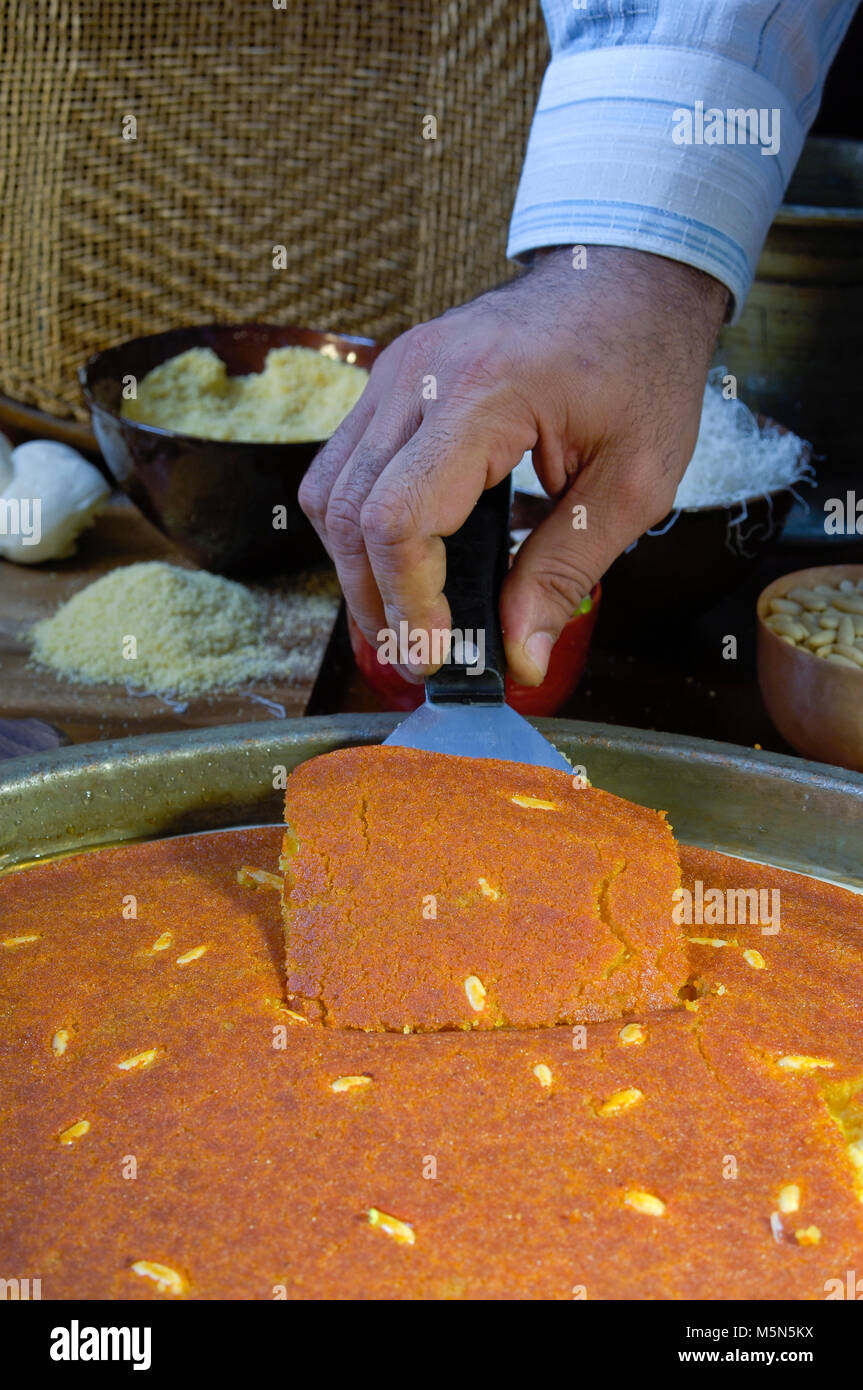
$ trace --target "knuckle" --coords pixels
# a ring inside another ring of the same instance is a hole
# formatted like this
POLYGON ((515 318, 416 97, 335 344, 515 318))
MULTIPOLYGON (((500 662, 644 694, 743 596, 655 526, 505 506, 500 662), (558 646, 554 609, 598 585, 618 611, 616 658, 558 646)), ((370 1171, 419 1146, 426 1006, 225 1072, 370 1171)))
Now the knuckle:
POLYGON ((511 369, 510 364, 504 356, 494 348, 471 349, 459 355, 452 365, 454 388, 464 392, 471 392, 477 389, 485 390, 493 385, 497 385, 511 369))
POLYGON ((361 508, 357 501, 350 493, 335 489, 331 494, 326 509, 326 531, 333 545, 338 549, 343 551, 361 548, 362 541, 361 508))
POLYGON ((396 392, 398 396, 411 395, 422 386, 424 377, 438 374, 441 365, 440 336, 437 330, 425 324, 409 330, 387 347, 373 365, 369 385, 373 384, 380 394, 396 392))
POLYGON ((404 369, 423 361, 427 361, 438 345, 438 334, 432 324, 424 323, 408 329, 387 348, 379 361, 390 352, 390 362, 393 366, 397 360, 400 367, 404 369))
POLYGON ((400 375, 403 380, 416 384, 426 375, 438 373, 440 365, 440 353, 438 344, 430 334, 416 337, 406 349, 400 365, 400 375))
POLYGON ((298 499, 301 509, 310 520, 317 522, 323 522, 326 514, 327 506, 327 497, 318 472, 313 464, 301 480, 298 492, 298 499))
POLYGON ((545 557, 542 568, 536 570, 531 578, 542 595, 561 616, 563 622, 567 621, 582 598, 592 590, 594 580, 585 569, 561 556, 545 557))
POLYGON ((375 357, 370 368, 369 379, 366 389, 380 385, 385 377, 397 367, 401 353, 401 338, 398 338, 386 345, 375 357))
POLYGON ((397 496, 391 492, 383 492, 378 495, 369 497, 362 506, 360 517, 362 532, 368 542, 382 548, 389 548, 401 545, 413 532, 414 526, 406 495, 402 493, 397 496))

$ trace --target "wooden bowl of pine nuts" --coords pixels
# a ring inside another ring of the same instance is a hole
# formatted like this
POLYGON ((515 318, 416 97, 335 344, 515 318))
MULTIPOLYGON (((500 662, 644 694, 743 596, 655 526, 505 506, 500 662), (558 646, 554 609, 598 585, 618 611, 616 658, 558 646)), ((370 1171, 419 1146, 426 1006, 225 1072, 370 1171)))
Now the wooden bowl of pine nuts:
POLYGON ((757 651, 759 684, 768 713, 782 736, 803 756, 863 772, 863 563, 812 568, 780 577, 764 589, 757 601, 757 651))

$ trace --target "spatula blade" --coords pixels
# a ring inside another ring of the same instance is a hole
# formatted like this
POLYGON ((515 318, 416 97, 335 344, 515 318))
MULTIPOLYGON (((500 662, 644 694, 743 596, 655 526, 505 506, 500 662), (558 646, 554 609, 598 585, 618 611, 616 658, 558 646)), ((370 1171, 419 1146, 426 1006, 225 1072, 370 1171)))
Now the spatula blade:
POLYGON ((389 745, 468 757, 510 761, 572 772, 571 765, 565 757, 521 716, 506 704, 478 704, 436 703, 427 698, 424 704, 404 720, 384 742, 389 745))

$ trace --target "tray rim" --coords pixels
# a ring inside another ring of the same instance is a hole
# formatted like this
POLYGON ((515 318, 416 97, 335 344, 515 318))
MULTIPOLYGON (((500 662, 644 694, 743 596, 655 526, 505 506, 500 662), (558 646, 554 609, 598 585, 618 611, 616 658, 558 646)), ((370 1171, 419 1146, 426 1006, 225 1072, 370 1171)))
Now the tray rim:
MULTIPOLYGON (((348 714, 302 717, 144 735, 65 747, 0 763, 0 871, 77 850, 237 825, 273 823, 281 818, 281 791, 272 785, 272 767, 291 768, 307 758, 343 746, 380 742, 401 720, 396 714, 348 714)), ((665 811, 682 842, 842 882, 863 885, 863 774, 775 753, 681 735, 559 719, 530 721, 586 771, 596 785, 665 811)))

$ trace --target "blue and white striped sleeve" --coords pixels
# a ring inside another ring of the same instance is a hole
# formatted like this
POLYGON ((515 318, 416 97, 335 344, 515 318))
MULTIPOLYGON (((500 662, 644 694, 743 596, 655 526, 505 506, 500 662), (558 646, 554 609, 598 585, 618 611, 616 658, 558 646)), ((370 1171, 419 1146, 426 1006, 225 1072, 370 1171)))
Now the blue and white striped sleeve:
POLYGON ((857 0, 542 0, 552 51, 535 113, 510 228, 507 254, 515 259, 540 246, 596 244, 630 247, 676 259, 706 271, 730 288, 736 320, 748 293, 761 247, 816 113, 828 68, 856 9, 857 0))

